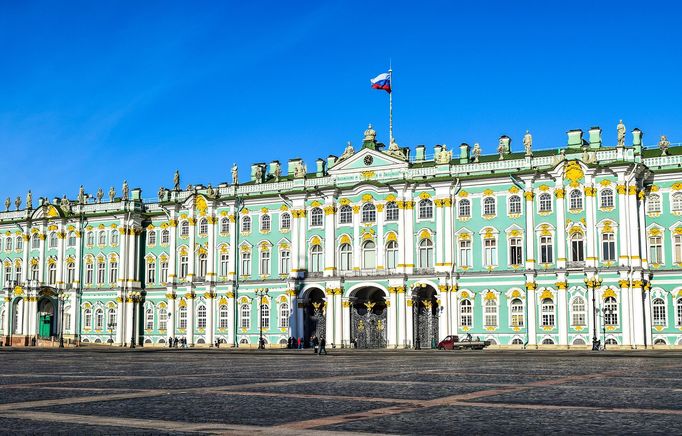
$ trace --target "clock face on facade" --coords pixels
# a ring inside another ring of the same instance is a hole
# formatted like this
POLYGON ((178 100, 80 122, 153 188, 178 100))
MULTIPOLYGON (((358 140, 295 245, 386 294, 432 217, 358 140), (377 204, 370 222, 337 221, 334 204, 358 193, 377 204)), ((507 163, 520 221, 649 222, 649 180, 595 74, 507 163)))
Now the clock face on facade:
POLYGON ((373 157, 370 155, 368 155, 364 157, 364 163, 366 166, 370 166, 373 162, 373 157))

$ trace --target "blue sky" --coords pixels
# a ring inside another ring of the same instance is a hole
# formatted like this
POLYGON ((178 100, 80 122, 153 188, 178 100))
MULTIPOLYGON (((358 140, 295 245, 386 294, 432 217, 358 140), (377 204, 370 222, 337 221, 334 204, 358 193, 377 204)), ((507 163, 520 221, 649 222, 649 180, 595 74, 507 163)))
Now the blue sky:
POLYGON ((119 190, 124 177, 132 187, 143 187, 143 197, 152 198, 160 185, 171 186, 174 169, 181 170, 183 185, 227 182, 232 162, 237 162, 244 177, 251 162, 304 158, 311 169, 316 158, 341 153, 348 139, 359 145, 368 122, 373 123, 382 142, 388 138, 388 94, 369 89, 369 79, 386 70, 391 59, 394 72, 394 133, 400 146, 478 143, 491 154, 501 133, 512 137, 512 147, 519 150, 524 130, 531 129, 535 148, 552 148, 565 144, 567 129, 602 126, 606 143, 615 143, 615 126, 621 117, 629 129, 642 128, 646 144, 655 144, 662 133, 673 142, 682 142, 682 97, 679 19, 682 9, 676 2, 395 2, 373 4, 365 2, 92 2, 41 2, 1 0, 0 5, 0 142, 3 164, 0 174, 0 197, 23 195, 30 187, 37 196, 75 196, 81 183, 91 192, 114 185, 119 190))

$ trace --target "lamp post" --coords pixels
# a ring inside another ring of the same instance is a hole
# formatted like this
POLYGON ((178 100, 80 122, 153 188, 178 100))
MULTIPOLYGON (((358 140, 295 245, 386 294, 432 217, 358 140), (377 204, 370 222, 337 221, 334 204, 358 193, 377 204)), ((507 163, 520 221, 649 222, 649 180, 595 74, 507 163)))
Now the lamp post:
POLYGON ((596 273, 591 279, 585 278, 584 281, 587 287, 592 289, 593 318, 593 328, 592 351, 599 351, 599 342, 597 338, 597 323, 596 314, 597 310, 596 305, 596 288, 601 286, 602 280, 596 273))
POLYGON ((421 341, 419 329, 420 327, 420 318, 419 314, 420 306, 420 298, 418 292, 419 291, 415 292, 415 290, 427 287, 426 283, 415 283, 411 285, 412 294, 413 310, 416 310, 416 313, 413 312, 414 331, 414 350, 421 350, 421 341))
POLYGON ((60 306, 60 333, 59 348, 64 348, 64 339, 63 335, 64 331, 64 308, 66 300, 68 300, 69 296, 64 290, 61 290, 58 295, 58 298, 60 306))
POLYGON ((136 308, 135 307, 136 302, 140 299, 141 295, 140 291, 133 291, 128 294, 128 296, 131 300, 132 304, 132 320, 131 339, 130 348, 135 348, 136 344, 135 321, 136 308))
POLYGON ((263 318, 262 314, 263 310, 263 299, 270 291, 266 288, 259 288, 261 289, 256 289, 255 293, 259 298, 259 328, 259 342, 258 349, 264 349, 263 334, 263 318))

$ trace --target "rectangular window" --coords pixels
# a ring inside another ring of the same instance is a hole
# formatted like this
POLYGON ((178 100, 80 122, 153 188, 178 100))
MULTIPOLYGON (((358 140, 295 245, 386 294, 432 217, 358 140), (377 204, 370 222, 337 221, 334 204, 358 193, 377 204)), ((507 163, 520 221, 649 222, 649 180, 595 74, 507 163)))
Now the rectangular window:
POLYGON ((88 263, 90 264, 86 264, 86 268, 85 281, 87 285, 93 285, 94 267, 92 263, 88 263))
POLYGON ((649 239, 649 259, 650 263, 655 264, 663 264, 662 236, 650 236, 649 239))
POLYGON ((101 285, 105 283, 105 280, 106 264, 102 262, 103 263, 98 263, 97 272, 97 283, 101 285))
POLYGON ((251 253, 249 252, 242 252, 241 273, 239 274, 244 275, 250 275, 251 273, 251 253))
POLYGON ((110 283, 112 286, 116 285, 118 276, 118 263, 116 262, 110 262, 110 283))
POLYGON ((549 236, 542 236, 540 239, 540 263, 546 264, 553 263, 553 251, 552 238, 549 236))
POLYGON ((229 270, 229 255, 226 253, 222 253, 220 257, 220 276, 223 277, 227 277, 229 270))
POLYGON ((472 267, 472 255, 471 240, 459 240, 459 265, 463 266, 472 267))
POLYGON ((152 284, 156 282, 156 265, 155 261, 147 264, 147 283, 152 284))
POLYGON ((602 236, 602 255, 603 261, 615 261, 615 237, 613 233, 604 233, 602 236))
POLYGON ((161 282, 164 283, 168 282, 168 262, 162 262, 161 265, 161 282))
POLYGON ((673 241, 673 255, 674 263, 682 263, 682 235, 675 235, 673 241))
POLYGON ((180 259, 180 270, 179 272, 182 279, 186 278, 188 273, 188 256, 181 256, 180 259))
POLYGON ((484 266, 493 266, 497 264, 496 240, 491 238, 486 238, 488 239, 484 239, 484 266))
POLYGON ((523 262, 522 245, 521 238, 510 238, 509 243, 510 257, 509 257, 511 265, 521 265, 523 262))
POLYGON ((160 309, 159 312, 159 330, 166 330, 167 328, 167 313, 166 309, 160 309))
POLYGON ((260 254, 260 274, 263 275, 269 275, 270 273, 270 251, 262 251, 260 254))

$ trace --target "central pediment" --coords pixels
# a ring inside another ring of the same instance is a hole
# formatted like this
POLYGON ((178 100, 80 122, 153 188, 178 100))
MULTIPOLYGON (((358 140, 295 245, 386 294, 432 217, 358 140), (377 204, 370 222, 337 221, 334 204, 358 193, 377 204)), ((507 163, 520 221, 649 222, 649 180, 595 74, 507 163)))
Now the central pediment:
POLYGON ((405 160, 392 156, 380 151, 369 148, 364 148, 351 156, 335 164, 328 172, 332 175, 340 175, 352 173, 357 173, 367 171, 376 171, 406 169, 410 166, 405 160))

